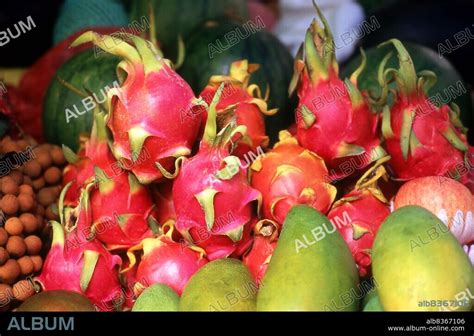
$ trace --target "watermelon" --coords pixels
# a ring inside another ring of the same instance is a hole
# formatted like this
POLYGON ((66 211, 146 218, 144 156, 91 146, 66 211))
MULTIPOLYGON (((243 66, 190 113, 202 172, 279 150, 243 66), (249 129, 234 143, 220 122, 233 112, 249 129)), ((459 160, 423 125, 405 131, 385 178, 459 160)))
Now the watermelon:
POLYGON ((120 27, 128 25, 128 19, 124 4, 117 0, 66 0, 63 4, 54 27, 53 36, 54 43, 58 43, 73 34, 77 32, 88 28, 117 26, 120 27))
POLYGON ((247 1, 239 0, 182 0, 178 1, 162 0, 132 0, 130 6, 130 22, 136 21, 140 22, 144 16, 149 17, 149 3, 151 3, 156 24, 155 31, 155 35, 165 49, 176 50, 178 36, 185 38, 196 28, 204 22, 211 19, 226 18, 232 18, 242 20, 248 20, 248 12, 247 1))
MULTIPOLYGON (((460 107, 461 113, 461 118, 464 125, 469 126, 472 122, 473 107, 470 95, 470 87, 463 81, 461 76, 454 67, 446 58, 440 58, 436 52, 424 46, 409 42, 403 42, 413 60, 417 72, 424 70, 430 70, 437 74, 437 82, 429 91, 429 95, 434 101, 449 102, 454 102, 460 107)), ((365 51, 367 56, 367 66, 358 78, 358 84, 361 89, 378 94, 380 93, 380 86, 377 80, 377 72, 378 66, 382 60, 388 53, 394 49, 391 44, 381 48, 373 47, 365 51)), ((360 52, 343 68, 342 76, 349 77, 352 72, 360 65, 361 59, 360 52)), ((397 68, 399 63, 394 53, 386 68, 397 68)))
POLYGON ((267 133, 273 141, 277 139, 278 131, 288 127, 294 120, 293 110, 294 102, 288 98, 288 88, 293 72, 293 59, 289 52, 277 38, 263 29, 252 29, 247 23, 243 25, 234 22, 214 21, 208 21, 198 30, 185 41, 186 49, 186 55, 184 63, 179 71, 197 95, 203 90, 212 75, 228 74, 231 63, 237 60, 247 59, 251 63, 261 64, 259 70, 252 74, 250 82, 258 85, 264 93, 268 85, 270 91, 269 108, 280 108, 277 114, 266 119, 267 133), (237 37, 249 35, 247 38, 238 38, 237 43, 230 43, 226 39, 229 32, 236 32, 237 37))
POLYGON ((51 82, 45 97, 43 117, 43 129, 45 137, 48 142, 60 145, 64 144, 76 151, 79 145, 79 134, 84 133, 89 134, 92 126, 94 100, 98 100, 100 104, 105 101, 107 88, 117 87, 119 84, 116 73, 116 67, 121 59, 104 53, 97 57, 93 49, 89 49, 74 56, 62 65, 51 82), (60 78, 85 94, 84 96, 66 87, 60 80, 60 78))

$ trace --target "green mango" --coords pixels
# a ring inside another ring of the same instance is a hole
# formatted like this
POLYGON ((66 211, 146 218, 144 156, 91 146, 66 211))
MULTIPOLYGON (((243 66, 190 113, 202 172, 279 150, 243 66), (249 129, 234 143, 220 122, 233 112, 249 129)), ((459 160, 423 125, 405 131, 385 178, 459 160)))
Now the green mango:
POLYGON ((336 227, 321 213, 306 205, 299 205, 292 208, 286 217, 278 243, 270 262, 260 290, 257 297, 257 311, 356 311, 359 307, 358 273, 355 263, 348 247, 336 227))
POLYGON ((228 258, 226 259, 219 259, 208 263, 201 268, 191 277, 182 294, 179 306, 179 311, 254 311, 256 303, 256 296, 258 288, 246 266, 240 261, 236 259, 228 258))
POLYGON ((362 311, 366 312, 379 311, 384 311, 383 307, 381 304, 376 288, 373 288, 370 292, 369 291, 365 297, 364 297, 362 305, 362 311))
POLYGON ((474 274, 470 261, 459 243, 443 222, 426 209, 416 206, 406 206, 395 211, 386 219, 380 228, 373 245, 372 269, 381 303, 385 311, 429 311, 448 310, 469 311, 473 305, 474 291, 474 274))
POLYGON ((172 289, 166 285, 158 283, 147 288, 140 294, 132 308, 132 312, 148 311, 152 311, 156 312, 163 311, 178 311, 179 301, 179 297, 177 293, 172 289))

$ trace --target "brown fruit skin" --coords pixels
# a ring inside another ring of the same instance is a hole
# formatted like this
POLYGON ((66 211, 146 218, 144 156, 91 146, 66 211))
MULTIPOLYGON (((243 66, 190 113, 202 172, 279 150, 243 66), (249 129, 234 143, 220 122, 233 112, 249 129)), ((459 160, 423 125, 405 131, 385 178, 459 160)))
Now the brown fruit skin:
POLYGON ((59 220, 59 216, 53 211, 51 206, 49 206, 46 210, 45 214, 47 219, 50 220, 59 220))
POLYGON ((43 177, 41 177, 32 181, 32 185, 34 190, 37 191, 41 189, 45 186, 45 181, 43 177))
POLYGON ((19 207, 19 203, 15 195, 8 194, 3 196, 0 202, 1 209, 3 210, 5 214, 10 215, 15 215, 18 211, 19 207))
POLYGON ((58 168, 53 166, 49 168, 45 171, 44 176, 46 183, 51 184, 55 184, 60 182, 62 175, 62 171, 58 168))
POLYGON ((14 296, 13 293, 11 286, 10 286, 6 284, 0 284, 0 311, 4 311, 8 309, 11 302, 14 296))
POLYGON ((24 301, 35 294, 35 288, 31 281, 27 280, 21 280, 19 281, 13 285, 13 294, 16 299, 20 301, 24 301))
POLYGON ((45 213, 45 209, 41 204, 37 204, 36 211, 35 210, 36 214, 37 215, 41 215, 42 217, 45 213))
POLYGON ((60 166, 64 165, 66 162, 63 152, 61 148, 57 146, 53 146, 53 147, 50 153, 52 158, 55 165, 60 166))
POLYGON ((23 183, 23 184, 27 185, 32 186, 33 183, 31 178, 28 176, 24 176, 23 183))
POLYGON ((3 247, 0 247, 0 266, 4 265, 9 258, 9 254, 7 250, 3 247))
MULTIPOLYGON (((17 185, 21 185, 23 183, 24 179, 22 172, 18 169, 11 171, 9 175, 14 180, 17 185)), ((23 169, 23 167, 20 168, 23 169)))
POLYGON ((76 292, 60 290, 53 290, 51 291, 45 291, 32 296, 23 303, 20 306, 17 311, 20 312, 38 311, 45 312, 58 312, 95 311, 93 304, 84 296, 76 292))
POLYGON ((10 176, 5 176, 2 180, 1 189, 3 194, 11 194, 17 196, 19 193, 19 188, 14 179, 10 176))
POLYGON ((37 155, 36 160, 40 165, 42 168, 44 170, 51 166, 53 162, 52 158, 48 151, 42 151, 37 155))
POLYGON ((24 194, 20 194, 18 197, 19 206, 22 213, 23 212, 31 211, 35 206, 36 205, 34 200, 32 196, 30 195, 24 194))
POLYGON ((41 256, 37 255, 33 256, 30 257, 30 258, 33 263, 34 267, 34 272, 36 273, 40 271, 42 267, 43 263, 41 256))
POLYGON ((41 240, 38 236, 34 235, 30 235, 24 239, 24 241, 26 245, 27 252, 30 256, 33 255, 38 255, 41 250, 42 246, 42 242, 41 240))
POLYGON ((53 188, 44 188, 39 191, 37 195, 38 202, 42 205, 46 207, 55 202, 57 197, 56 194, 56 190, 53 188))
POLYGON ((41 215, 37 215, 35 216, 37 220, 38 225, 37 223, 38 229, 39 231, 43 230, 45 227, 44 217, 41 215))
POLYGON ((24 256, 20 258, 17 261, 19 265, 21 270, 21 274, 25 276, 30 274, 33 273, 34 269, 34 265, 30 257, 28 256, 24 256))
POLYGON ((29 145, 28 141, 24 139, 21 139, 17 141, 17 145, 21 150, 25 150, 29 145))
POLYGON ((24 242, 23 238, 22 238, 18 236, 10 236, 8 240, 6 246, 6 248, 10 255, 11 256, 15 258, 19 258, 23 256, 26 252, 26 245, 24 242))
POLYGON ((39 176, 40 176, 42 168, 40 164, 35 160, 30 160, 32 161, 28 161, 24 166, 24 173, 30 177, 32 178, 36 178, 39 176))
POLYGON ((16 142, 11 140, 12 139, 8 136, 4 138, 1 143, 1 148, 3 153, 7 153, 13 151, 20 151, 20 149, 16 142))
POLYGON ((15 217, 10 217, 6 222, 4 227, 7 232, 10 236, 16 236, 20 235, 23 231, 24 227, 22 222, 19 218, 15 217))
POLYGON ((25 184, 20 185, 19 190, 20 194, 26 195, 30 195, 32 196, 34 195, 33 188, 28 184, 23 183, 25 184))
POLYGON ((36 232, 38 229, 38 224, 36 216, 30 213, 24 213, 19 216, 19 218, 22 222, 24 226, 24 231, 26 234, 30 234, 36 232))
POLYGON ((6 243, 8 239, 8 234, 4 228, 2 227, 0 227, 0 246, 4 246, 6 243))
POLYGON ((0 282, 2 282, 10 285, 13 284, 20 275, 21 274, 21 270, 19 265, 17 261, 13 259, 9 259, 3 266, 0 266, 0 282))

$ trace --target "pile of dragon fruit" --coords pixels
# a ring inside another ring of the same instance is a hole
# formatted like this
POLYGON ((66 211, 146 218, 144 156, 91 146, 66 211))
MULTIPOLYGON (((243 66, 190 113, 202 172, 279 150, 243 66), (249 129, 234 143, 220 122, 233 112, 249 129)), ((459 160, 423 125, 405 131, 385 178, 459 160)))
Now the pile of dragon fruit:
POLYGON ((322 24, 314 20, 308 30, 294 65, 294 76, 288 92, 297 91, 298 101, 294 126, 280 132, 278 142, 271 145, 264 126, 278 111, 267 105, 270 93, 249 82, 259 65, 243 60, 233 62, 227 75, 215 74, 198 97, 154 44, 138 36, 122 36, 122 43, 108 43, 112 37, 89 31, 78 37, 73 46, 91 42, 105 51, 122 58, 117 68, 122 87, 109 90, 107 102, 95 110, 92 133, 78 152, 63 147, 68 164, 63 173, 63 186, 58 205, 59 221, 52 221, 53 241, 40 275, 35 278, 42 291, 65 290, 82 293, 101 311, 129 310, 144 289, 158 283, 166 285, 181 295, 192 276, 203 266, 215 260, 227 258, 239 259, 248 269, 257 285, 261 284, 288 214, 295 205, 308 205, 336 222, 347 217, 351 219, 338 228, 355 261, 360 279, 371 277, 371 249, 379 227, 393 210, 409 204, 421 205, 441 217, 473 261, 474 225, 472 221, 474 182, 474 148, 469 148, 456 106, 435 106, 428 98, 427 89, 436 77, 432 72, 416 73, 412 60, 401 42, 395 39, 388 41, 396 52, 387 55, 379 67, 380 96, 359 91, 357 81, 366 61, 347 80, 339 77, 333 38, 324 17, 319 13, 322 24), (317 96, 333 96, 335 91, 340 93, 332 103, 316 104, 317 96), (399 69, 387 68, 386 62, 398 56, 399 69), (454 224, 458 212, 471 215, 454 224))

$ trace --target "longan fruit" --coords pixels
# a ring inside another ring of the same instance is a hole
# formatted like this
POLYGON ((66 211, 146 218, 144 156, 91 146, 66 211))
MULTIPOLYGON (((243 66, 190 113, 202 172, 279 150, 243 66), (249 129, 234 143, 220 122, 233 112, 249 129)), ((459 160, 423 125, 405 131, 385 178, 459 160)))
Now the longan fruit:
POLYGON ((23 275, 28 275, 34 272, 34 265, 30 257, 28 256, 24 256, 20 258, 17 261, 20 267, 22 276, 23 275))
POLYGON ((19 258, 23 256, 26 252, 26 245, 22 237, 16 236, 10 236, 8 240, 6 246, 6 248, 10 255, 11 256, 15 258, 19 258))
POLYGON ((1 144, 2 152, 5 153, 11 152, 14 151, 19 152, 20 150, 19 146, 13 141, 8 137, 5 137, 2 142, 1 144))
POLYGON ((32 187, 33 183, 30 177, 28 176, 24 176, 23 180, 23 184, 32 187))
POLYGON ((38 192, 37 196, 38 202, 42 205, 46 207, 55 202, 57 197, 56 192, 53 188, 43 188, 38 192))
POLYGON ((58 146, 52 146, 51 152, 50 153, 52 158, 55 165, 60 166, 64 165, 66 162, 66 160, 62 150, 63 149, 58 146))
POLYGON ((20 301, 24 301, 30 297, 35 294, 35 288, 31 280, 20 280, 13 285, 12 292, 15 298, 20 301))
POLYGON ((38 236, 34 235, 30 235, 24 239, 24 241, 26 245, 27 253, 30 255, 38 255, 41 250, 42 246, 42 242, 40 238, 38 236))
POLYGON ((14 179, 10 176, 5 176, 2 180, 1 189, 2 193, 7 194, 12 194, 16 196, 17 196, 19 192, 19 188, 14 179))
POLYGON ((62 177, 62 170, 57 167, 53 166, 51 167, 50 167, 45 171, 44 176, 46 183, 50 184, 54 184, 59 183, 62 177))
POLYGON ((21 185, 20 184, 19 191, 20 194, 29 195, 33 196, 34 195, 33 188, 32 189, 31 185, 25 183, 21 185))
POLYGON ((0 206, 4 213, 8 215, 15 215, 17 212, 19 208, 19 203, 16 196, 9 194, 3 196, 0 202, 0 206))
POLYGON ((0 266, 4 264, 9 258, 9 254, 7 250, 3 247, 0 247, 0 266))
POLYGON ((36 216, 30 213, 24 213, 19 216, 19 218, 24 226, 24 231, 26 234, 30 234, 38 230, 38 222, 36 216))
POLYGON ((2 227, 0 227, 0 246, 4 246, 6 243, 8 239, 8 234, 4 228, 2 227))
POLYGON ((20 194, 17 199, 18 199, 19 204, 21 212, 26 212, 32 210, 35 205, 36 205, 32 195, 24 194, 20 194))
POLYGON ((21 270, 19 265, 17 261, 13 259, 9 259, 3 266, 0 266, 0 282, 2 282, 10 285, 13 284, 20 275, 21 274, 21 270))
POLYGON ((38 231, 39 231, 43 230, 45 225, 44 226, 45 222, 44 224, 44 219, 43 215, 36 215, 35 217, 37 221, 37 223, 38 231))
POLYGON ((43 177, 41 177, 32 181, 32 186, 35 191, 37 191, 41 189, 45 186, 45 181, 43 177))
POLYGON ((23 178, 23 173, 18 169, 11 171, 9 175, 14 180, 17 185, 19 185, 23 184, 24 176, 23 178))
POLYGON ((36 206, 36 212, 35 210, 36 215, 41 215, 41 216, 45 214, 45 209, 42 205, 37 203, 36 206))
POLYGON ((21 139, 17 141, 17 145, 21 150, 25 150, 29 145, 28 141, 24 139, 21 139))
POLYGON ((47 219, 50 220, 59 220, 59 216, 53 211, 52 206, 48 206, 45 212, 45 214, 47 219))
POLYGON ((4 227, 7 232, 10 236, 16 236, 20 235, 23 231, 24 227, 22 222, 19 218, 15 217, 11 217, 5 222, 5 226, 4 227))
POLYGON ((24 166, 24 173, 30 177, 32 178, 36 178, 39 176, 40 176, 42 168, 40 164, 40 163, 35 160, 29 160, 24 166))
POLYGON ((36 157, 36 161, 39 163, 43 170, 44 170, 51 166, 53 162, 52 158, 49 152, 45 150, 38 153, 38 154, 36 157))
POLYGON ((34 271, 35 273, 40 271, 42 267, 43 263, 41 256, 37 255, 30 257, 34 265, 34 271))
POLYGON ((0 311, 4 311, 8 309, 11 302, 14 296, 13 293, 11 286, 3 283, 0 283, 0 311))

